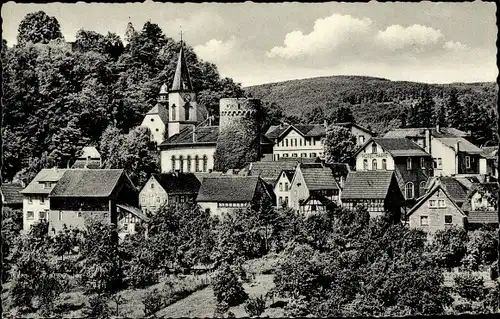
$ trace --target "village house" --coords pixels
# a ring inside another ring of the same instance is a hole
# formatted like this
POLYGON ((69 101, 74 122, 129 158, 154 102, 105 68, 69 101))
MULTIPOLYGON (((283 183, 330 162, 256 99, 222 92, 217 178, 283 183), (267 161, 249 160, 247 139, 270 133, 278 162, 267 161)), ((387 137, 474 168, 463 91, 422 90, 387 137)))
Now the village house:
POLYGON ((415 142, 427 151, 427 153, 431 154, 434 162, 434 176, 448 176, 460 174, 487 174, 486 160, 482 155, 482 150, 465 139, 470 136, 470 134, 454 128, 441 128, 438 126, 435 128, 413 128, 395 129, 390 131, 385 134, 384 138, 407 138, 415 142))
POLYGON ((306 215, 317 213, 325 213, 334 209, 339 206, 339 203, 331 200, 326 197, 313 192, 304 202, 300 205, 299 212, 306 215))
POLYGON ((28 232, 31 228, 31 226, 43 220, 47 220, 47 216, 50 209, 50 201, 49 194, 66 171, 66 169, 59 169, 55 167, 50 169, 42 169, 28 185, 20 192, 23 196, 23 231, 28 232))
POLYGON ((127 216, 122 212, 127 211, 133 215, 137 210, 131 210, 127 207, 138 207, 138 194, 137 190, 123 169, 102 169, 98 170, 82 169, 72 169, 66 170, 50 193, 50 214, 48 214, 49 230, 54 234, 63 229, 63 225, 69 227, 84 228, 87 221, 91 219, 95 219, 113 223, 118 225, 120 220, 117 207, 120 207, 122 218, 127 216))
POLYGON ((1 200, 3 207, 7 207, 16 210, 22 210, 23 204, 23 195, 19 192, 21 192, 23 188, 21 184, 13 183, 2 183, 0 189, 1 200))
MULTIPOLYGON (((435 176, 428 179, 426 186, 426 190, 431 190, 438 184, 440 184, 442 188, 446 193, 454 202, 458 207, 462 207, 467 201, 467 194, 472 184, 467 187, 461 182, 459 178, 455 177, 447 176, 435 176)), ((477 179, 473 178, 475 184, 477 179)))
MULTIPOLYGON (((315 199, 325 199, 334 203, 339 203, 341 195, 341 189, 333 174, 331 169, 320 163, 314 163, 312 164, 299 164, 295 170, 291 183, 290 190, 290 199, 288 207, 298 210, 300 210, 303 205, 316 205, 311 203, 310 197, 313 193, 315 199)), ((307 207, 302 209, 302 210, 313 211, 312 207, 307 207)))
MULTIPOLYGON (((324 140, 328 126, 326 120, 324 124, 311 124, 307 125, 297 124, 283 124, 270 127, 266 133, 267 137, 274 142, 273 155, 273 160, 277 161, 283 158, 295 157, 316 158, 324 158, 324 140)), ((362 144, 368 139, 376 135, 369 130, 355 123, 345 122, 347 123, 335 123, 331 125, 346 127, 356 138, 357 145, 362 144)))
POLYGON ((451 197, 449 195, 447 191, 443 188, 441 183, 437 183, 424 197, 420 199, 416 205, 409 211, 407 221, 410 228, 420 229, 428 233, 430 239, 437 230, 444 230, 450 226, 466 227, 466 222, 467 216, 451 197))
POLYGON ((98 150, 93 146, 87 146, 82 148, 80 156, 76 160, 73 164, 71 168, 75 169, 80 168, 98 169, 102 167, 102 163, 101 156, 98 150))
POLYGON ((429 177, 433 176, 432 159, 430 155, 421 147, 409 139, 403 138, 371 138, 362 146, 358 150, 354 155, 356 164, 356 171, 394 171, 397 180, 401 190, 406 200, 406 205, 410 206, 414 204, 416 199, 424 195, 426 183, 429 177))
MULTIPOLYGON (((123 239, 127 235, 132 235, 138 232, 138 225, 149 222, 150 218, 145 215, 140 209, 134 206, 126 204, 116 204, 117 218, 118 222, 117 227, 119 231, 119 237, 123 239)), ((147 235, 147 225, 143 230, 145 235, 147 235)))
POLYGON ((490 175, 498 179, 498 151, 499 147, 497 146, 484 146, 481 148, 483 152, 482 155, 486 160, 486 169, 485 167, 486 174, 490 175))
POLYGON ((160 89, 159 97, 156 105, 147 112, 142 122, 141 126, 149 128, 151 135, 151 140, 155 142, 158 146, 164 141, 168 124, 169 119, 168 110, 168 86, 165 84, 163 84, 160 89))
POLYGON ((395 172, 390 170, 386 171, 378 170, 369 170, 365 171, 353 171, 348 174, 341 196, 341 205, 348 209, 353 209, 359 206, 364 206, 368 211, 371 217, 382 216, 385 212, 389 212, 397 220, 405 216, 401 214, 404 209, 404 199, 395 176, 395 172))
POLYGON ((295 169, 291 170, 282 170, 281 174, 278 178, 274 187, 274 191, 276 198, 276 204, 275 202, 276 207, 289 207, 291 203, 290 204, 291 192, 291 184, 295 173, 295 169))
POLYGON ((192 173, 183 173, 176 172, 172 173, 153 174, 140 191, 139 196, 139 203, 141 208, 144 213, 155 213, 161 206, 182 203, 194 203, 200 187, 200 180, 192 173))
POLYGON ((473 185, 469 191, 467 195, 467 200, 462 209, 467 212, 472 211, 486 211, 497 212, 498 204, 498 194, 499 188, 498 183, 494 182, 487 183, 478 183, 473 185))
POLYGON ((257 176, 247 176, 230 175, 226 176, 203 178, 196 201, 204 211, 217 216, 239 210, 250 208, 257 209, 262 201, 268 200, 272 203, 274 201, 273 194, 269 192, 263 180, 257 176))
POLYGON ((319 162, 319 158, 286 158, 286 160, 272 161, 259 161, 251 162, 243 169, 238 173, 239 175, 256 176, 260 176, 265 182, 273 187, 277 184, 278 178, 280 178, 283 170, 290 171, 294 171, 299 163, 310 163, 319 162))

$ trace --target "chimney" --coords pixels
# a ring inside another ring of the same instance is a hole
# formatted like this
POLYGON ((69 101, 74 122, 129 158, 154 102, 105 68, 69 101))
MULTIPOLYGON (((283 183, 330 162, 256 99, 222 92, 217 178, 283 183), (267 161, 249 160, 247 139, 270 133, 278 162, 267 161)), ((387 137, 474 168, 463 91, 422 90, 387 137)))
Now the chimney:
POLYGON ((436 124, 436 131, 437 133, 441 133, 440 130, 440 125, 438 121, 436 124))
POLYGON ((459 152, 460 148, 459 143, 460 145, 459 141, 457 141, 455 147, 455 174, 459 174, 459 152))
POLYGON ((192 127, 193 126, 192 141, 194 143, 196 143, 196 127, 193 123, 192 127))
POLYGON ((430 129, 426 128, 425 131, 425 135, 424 148, 426 152, 430 154, 431 152, 431 138, 430 129))

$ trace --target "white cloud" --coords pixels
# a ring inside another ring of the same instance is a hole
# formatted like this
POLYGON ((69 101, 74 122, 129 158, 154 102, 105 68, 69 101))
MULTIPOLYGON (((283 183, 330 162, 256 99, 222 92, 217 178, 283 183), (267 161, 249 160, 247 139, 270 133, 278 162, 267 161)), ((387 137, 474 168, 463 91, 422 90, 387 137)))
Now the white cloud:
POLYGON ((443 47, 448 50, 453 51, 466 51, 470 48, 467 45, 463 44, 460 42, 451 41, 447 41, 444 45, 443 47))
POLYGON ((284 42, 284 46, 275 46, 265 54, 269 57, 282 57, 289 59, 304 56, 310 56, 328 53, 340 48, 345 44, 355 42, 369 34, 372 21, 368 18, 358 19, 348 15, 334 14, 323 19, 316 19, 312 33, 304 34, 299 30, 288 33, 285 37, 284 42))
POLYGON ((430 27, 415 24, 409 27, 405 27, 398 25, 392 25, 388 27, 383 31, 379 31, 376 37, 377 40, 387 46, 389 49, 394 50, 409 48, 413 48, 420 51, 437 43, 445 37, 440 30, 437 30, 430 27))
POLYGON ((213 63, 220 63, 226 61, 234 52, 236 44, 236 40, 234 36, 227 41, 223 41, 216 39, 212 39, 204 44, 195 46, 194 50, 203 60, 212 62, 213 63))

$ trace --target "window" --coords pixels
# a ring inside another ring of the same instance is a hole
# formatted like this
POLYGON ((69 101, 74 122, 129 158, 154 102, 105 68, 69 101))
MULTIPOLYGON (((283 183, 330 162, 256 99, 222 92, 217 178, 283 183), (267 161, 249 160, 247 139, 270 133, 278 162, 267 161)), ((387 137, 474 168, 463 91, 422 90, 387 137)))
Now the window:
POLYGON ((424 193, 425 195, 425 187, 426 183, 427 182, 424 181, 420 182, 419 187, 419 194, 421 197, 424 193))
POLYGON ((382 168, 383 170, 387 170, 387 163, 386 159, 382 159, 382 168))
POLYGON ((359 144, 363 144, 365 139, 366 138, 362 135, 361 134, 358 138, 359 140, 359 144))
POLYGON ((311 158, 315 158, 316 157, 316 153, 311 153, 310 156, 311 158))
POLYGON ((46 197, 42 196, 40 198, 40 203, 43 204, 45 203, 45 198, 46 197))
POLYGON ((179 168, 180 172, 183 172, 184 170, 184 159, 182 155, 179 158, 179 164, 180 162, 179 168))
POLYGON ((446 207, 446 203, 445 200, 438 200, 438 207, 440 208, 444 208, 446 207))
POLYGON ((423 169, 425 169, 425 158, 421 157, 420 160, 420 167, 423 169))
POLYGON ((365 159, 363 161, 363 169, 366 170, 368 169, 368 161, 369 160, 365 159))
POLYGON ((436 205, 436 200, 429 200, 429 206, 430 208, 434 208, 438 207, 436 205))
POLYGON ((372 152, 373 154, 377 153, 377 147, 376 143, 372 143, 372 152))
POLYGON ((31 204, 33 203, 33 199, 32 196, 28 196, 28 203, 31 204))
POLYGON ((413 199, 414 197, 414 186, 412 182, 408 182, 405 186, 405 198, 408 199, 413 199))
POLYGON ((183 203, 185 202, 185 197, 186 196, 182 195, 180 197, 180 202, 183 203))
POLYGON ((293 153, 292 156, 293 157, 299 157, 297 156, 298 154, 297 153, 293 153))
POLYGON ((452 215, 445 215, 445 224, 452 224, 453 220, 452 215))
POLYGON ((176 120, 176 106, 174 103, 171 108, 172 110, 172 120, 176 120))
POLYGON ((289 187, 287 186, 289 186, 287 182, 285 182, 285 191, 288 191, 289 189, 289 187))
POLYGON ((104 218, 108 218, 108 214, 106 211, 103 215, 104 218))
POLYGON ((284 159, 286 156, 286 158, 290 156, 288 155, 290 154, 287 153, 283 154, 284 159))
POLYGON ((307 153, 301 153, 301 157, 307 157, 307 153))
POLYGON ((282 206, 283 204, 283 197, 280 196, 279 199, 279 206, 282 206))
POLYGON ((437 168, 442 168, 442 158, 437 158, 437 168))
POLYGON ((288 201, 289 203, 288 199, 288 195, 287 197, 286 195, 284 201, 285 199, 285 205, 288 206, 288 201))
POLYGON ((153 189, 154 189, 154 183, 151 183, 150 188, 153 189))
POLYGON ((430 225, 428 223, 428 216, 421 216, 420 219, 420 225, 422 226, 426 226, 430 225))
POLYGON ((39 219, 42 220, 46 220, 47 218, 47 212, 45 211, 40 211, 39 214, 39 219))
POLYGON ((160 129, 156 128, 156 132, 159 132, 159 130, 160 129))
POLYGON ((175 171, 176 165, 176 160, 174 155, 172 155, 171 160, 172 171, 175 171))
POLYGON ((122 228, 123 228, 124 231, 128 231, 128 224, 126 223, 124 223, 122 228))
POLYGON ((282 191, 283 191, 283 183, 280 182, 279 185, 279 190, 282 191))
POLYGON ((470 168, 471 166, 470 160, 470 156, 465 156, 465 164, 466 168, 470 168))
POLYGON ((197 154, 195 157, 195 171, 198 172, 200 171, 199 162, 199 157, 197 154))
POLYGON ((374 159, 372 161, 372 170, 377 170, 377 161, 378 160, 374 159))
POLYGON ((185 113, 185 120, 188 121, 189 119, 189 115, 190 105, 191 104, 187 103, 184 105, 185 113))
POLYGON ((46 189, 51 187, 51 182, 45 182, 44 184, 44 188, 46 188, 46 189))
POLYGON ((151 122, 154 122, 154 118, 151 118, 151 122))
POLYGON ((318 209, 317 208, 316 205, 311 205, 311 211, 314 212, 318 209))
POLYGON ((407 170, 411 170, 412 168, 412 161, 411 157, 408 157, 407 160, 407 170))
POLYGON ((288 139, 285 139, 285 146, 288 147, 288 139))
POLYGON ((160 203, 160 198, 159 195, 156 199, 157 203, 160 203))
POLYGON ((297 139, 294 139, 294 145, 297 146, 297 139))
POLYGON ((205 211, 206 214, 210 214, 210 208, 206 208, 205 211))
POLYGON ((77 217, 79 217, 79 219, 82 215, 81 211, 78 211, 77 213, 77 217))
POLYGON ((191 156, 187 156, 187 172, 191 172, 191 156))
POLYGON ((206 172, 207 170, 207 163, 208 159, 206 155, 204 155, 203 158, 203 172, 206 172))
POLYGON ((302 139, 299 139, 299 146, 302 146, 302 139))
POLYGON ((312 138, 313 144, 315 147, 316 143, 316 139, 314 138, 312 138))
POLYGON ((33 220, 34 218, 34 212, 32 211, 27 211, 27 215, 26 219, 29 220, 33 220))

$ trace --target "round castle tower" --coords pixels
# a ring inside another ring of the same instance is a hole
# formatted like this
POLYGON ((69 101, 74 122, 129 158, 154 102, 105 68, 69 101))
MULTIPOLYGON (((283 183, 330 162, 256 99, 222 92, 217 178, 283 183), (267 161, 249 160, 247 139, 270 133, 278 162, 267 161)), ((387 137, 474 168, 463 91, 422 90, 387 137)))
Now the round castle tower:
POLYGON ((260 99, 248 98, 224 98, 220 99, 219 108, 220 119, 219 130, 222 131, 234 129, 241 130, 247 130, 256 134, 258 134, 261 120, 261 103, 260 99))

